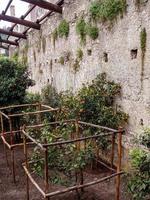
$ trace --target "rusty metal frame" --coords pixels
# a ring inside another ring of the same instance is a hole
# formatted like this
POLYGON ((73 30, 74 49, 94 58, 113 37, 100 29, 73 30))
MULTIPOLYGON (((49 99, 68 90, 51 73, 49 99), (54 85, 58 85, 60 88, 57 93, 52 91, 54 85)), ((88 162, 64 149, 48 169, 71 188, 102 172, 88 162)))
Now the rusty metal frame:
MULTIPOLYGON (((4 147, 4 151, 7 164, 7 166, 11 169, 14 183, 16 182, 15 163, 15 157, 14 152, 15 154, 15 149, 22 147, 23 147, 23 143, 14 143, 14 137, 16 133, 21 133, 21 126, 19 130, 14 130, 12 126, 12 119, 16 117, 22 117, 26 115, 39 116, 39 120, 41 121, 41 115, 44 114, 48 113, 55 112, 59 111, 59 109, 55 109, 49 106, 41 104, 42 103, 36 103, 34 104, 26 104, 9 106, 0 108, 0 119, 1 131, 0 136, 2 140, 4 147), (33 107, 37 109, 37 111, 33 112, 24 112, 9 114, 7 114, 4 112, 8 109, 19 108, 30 108, 28 107, 33 107), (9 131, 5 132, 4 121, 5 119, 8 123, 9 127, 9 131), (7 148, 10 152, 11 158, 11 165, 9 165, 9 163, 7 153, 7 148), (11 142, 8 142, 7 137, 9 137, 10 141, 11 142)), ((35 144, 31 141, 27 143, 29 146, 35 144)), ((26 123, 25 125, 27 125, 26 123)))
POLYGON ((25 162, 23 165, 24 170, 26 174, 27 182, 26 188, 27 190, 27 200, 29 200, 30 199, 29 194, 29 181, 32 183, 43 197, 43 198, 48 200, 51 196, 52 197, 66 193, 72 191, 78 191, 80 188, 82 192, 82 190, 87 187, 101 183, 112 178, 116 178, 116 187, 115 200, 120 200, 120 186, 121 176, 124 172, 121 170, 122 152, 122 134, 124 134, 124 130, 122 129, 116 130, 101 126, 72 119, 73 120, 68 120, 52 122, 45 125, 46 124, 42 124, 35 126, 29 126, 22 129, 23 138, 24 144, 24 148, 25 162), (80 180, 80 183, 75 185, 76 186, 65 188, 67 189, 58 190, 54 192, 49 192, 48 187, 49 189, 48 170, 48 148, 52 147, 53 146, 61 146, 73 143, 74 144, 76 144, 76 147, 79 151, 81 145, 80 143, 81 141, 86 143, 89 140, 97 139, 102 136, 106 137, 108 136, 112 136, 112 141, 111 139, 112 144, 111 155, 110 161, 111 167, 107 166, 107 164, 100 162, 111 171, 111 175, 109 176, 104 177, 95 181, 92 181, 84 184, 84 179, 80 180), (63 123, 68 124, 68 123, 72 123, 74 124, 76 128, 76 132, 74 134, 73 139, 51 143, 40 143, 35 139, 29 135, 28 130, 30 128, 41 128, 45 126, 61 124, 63 123), (27 139, 30 139, 33 143, 39 147, 44 154, 44 189, 40 187, 40 186, 36 180, 34 179, 29 167, 32 162, 29 160, 28 156, 28 152, 27 139), (80 126, 84 126, 96 128, 99 130, 107 131, 108 132, 103 132, 97 135, 90 136, 86 137, 85 136, 81 137, 79 129, 80 126), (117 159, 117 166, 115 170, 114 166, 114 156, 115 152, 114 145, 117 144, 118 154, 117 159), (116 139, 118 141, 115 143, 116 139))

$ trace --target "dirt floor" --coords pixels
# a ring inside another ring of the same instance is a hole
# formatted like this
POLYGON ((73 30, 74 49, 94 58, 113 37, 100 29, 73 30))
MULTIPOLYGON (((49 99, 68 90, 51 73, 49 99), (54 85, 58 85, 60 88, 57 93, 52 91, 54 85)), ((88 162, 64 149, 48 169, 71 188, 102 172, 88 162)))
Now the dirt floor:
MULTIPOLYGON (((0 141, 0 200, 26 200, 26 180, 24 172, 22 167, 23 159, 24 157, 21 149, 16 151, 18 152, 15 154, 17 166, 16 169, 16 184, 13 183, 12 179, 12 175, 8 167, 7 167, 4 153, 3 146, 0 141)), ((113 180, 103 183, 85 189, 84 193, 80 197, 81 200, 115 200, 115 182, 116 181, 113 180)), ((71 192, 69 193, 64 195, 51 198, 51 200, 78 200, 79 198, 76 192, 71 192)), ((30 200, 41 200, 43 199, 33 185, 30 184, 30 200)), ((125 197, 127 196, 121 192, 121 200, 125 200, 127 199, 129 200, 130 199, 125 197)), ((103 176, 110 174, 106 171, 102 173, 101 172, 100 176, 103 176)), ((99 176, 99 175, 94 174, 92 178, 96 179, 96 176, 100 177, 99 176)), ((88 173, 87 176, 88 178, 88 173)))

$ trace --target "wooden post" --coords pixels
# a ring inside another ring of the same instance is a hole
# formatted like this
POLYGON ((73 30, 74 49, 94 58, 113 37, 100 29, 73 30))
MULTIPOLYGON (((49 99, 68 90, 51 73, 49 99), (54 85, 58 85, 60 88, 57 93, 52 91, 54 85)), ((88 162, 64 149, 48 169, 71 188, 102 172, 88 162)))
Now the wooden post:
POLYGON ((4 128, 3 117, 1 113, 0 117, 1 115, 1 133, 4 133, 4 128))
POLYGON ((111 155, 111 167, 112 169, 114 164, 114 160, 115 146, 115 134, 113 132, 112 138, 112 142, 111 155))
MULTIPOLYGON (((49 186, 49 179, 48 166, 48 149, 46 146, 45 151, 45 193, 48 192, 49 186)), ((49 200, 49 197, 44 198, 47 200, 49 200)))
MULTIPOLYGON (((23 133, 23 139, 24 149, 25 163, 27 170, 28 168, 28 157, 27 144, 27 140, 25 135, 23 133)), ((27 174, 26 176, 26 186, 27 200, 31 199, 29 197, 29 179, 27 174)), ((25 126, 22 128, 25 129, 25 126)))
MULTIPOLYGON (((80 137, 79 124, 77 118, 75 123, 76 131, 76 137, 74 138, 79 138, 80 137)), ((81 147, 80 142, 81 141, 77 142, 76 148, 77 146, 77 151, 80 151, 80 145, 81 147)))
MULTIPOLYGON (((12 168, 13 182, 16 183, 15 168, 15 162, 14 153, 14 149, 11 149, 11 158, 12 168)), ((12 124, 12 120, 10 117, 9 122, 10 133, 11 145, 15 144, 14 143, 14 138, 12 124)))
MULTIPOLYGON (((40 125, 42 121, 41 114, 40 112, 39 113, 37 117, 37 121, 40 125)), ((40 102, 38 106, 37 104, 37 111, 40 111, 43 110, 41 109, 42 107, 41 108, 41 104, 40 102)))
MULTIPOLYGON (((121 172, 121 167, 122 153, 122 132, 123 132, 122 128, 119 129, 118 138, 118 160, 117 169, 117 173, 121 172)), ((120 200, 120 182, 121 176, 119 173, 116 178, 116 200, 120 200)))

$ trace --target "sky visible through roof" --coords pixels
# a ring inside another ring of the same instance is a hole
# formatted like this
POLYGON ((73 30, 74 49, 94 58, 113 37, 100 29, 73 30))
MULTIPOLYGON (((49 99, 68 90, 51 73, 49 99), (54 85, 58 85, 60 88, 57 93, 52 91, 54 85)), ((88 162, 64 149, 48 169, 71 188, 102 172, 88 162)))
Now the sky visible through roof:
MULTIPOLYGON (((10 5, 15 5, 16 11, 16 17, 21 17, 21 15, 23 15, 28 9, 28 3, 26 3, 20 0, 13 0, 12 4, 10 5)), ((6 7, 9 1, 10 0, 0 0, 0 13, 4 10, 5 10, 6 7)), ((10 25, 10 23, 9 22, 5 22, 1 20, 0 23, 0 27, 3 28, 4 26, 9 27, 10 25)), ((10 8, 7 12, 7 15, 10 15, 10 8)))

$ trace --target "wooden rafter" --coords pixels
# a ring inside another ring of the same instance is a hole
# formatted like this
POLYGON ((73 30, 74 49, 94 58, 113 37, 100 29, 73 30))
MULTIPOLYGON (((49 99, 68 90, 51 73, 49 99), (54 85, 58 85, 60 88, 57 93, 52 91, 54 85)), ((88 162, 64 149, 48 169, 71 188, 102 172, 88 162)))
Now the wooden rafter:
POLYGON ((3 49, 8 50, 9 48, 5 46, 1 45, 0 44, 0 48, 3 49))
POLYGON ((9 0, 9 1, 4 11, 3 12, 5 15, 8 10, 10 6, 13 1, 14 0, 9 0))
POLYGON ((11 31, 2 29, 0 27, 0 33, 3 34, 16 37, 24 39, 27 39, 26 35, 25 35, 21 33, 11 31))
POLYGON ((34 5, 38 6, 42 8, 50 10, 55 12, 62 13, 62 8, 59 6, 55 4, 53 4, 49 2, 42 0, 20 0, 22 1, 26 1, 24 2, 30 3, 34 5))
POLYGON ((15 17, 6 15, 0 14, 0 20, 2 20, 10 22, 15 23, 29 27, 36 29, 40 30, 38 29, 40 29, 40 25, 37 23, 32 22, 27 20, 25 20, 15 17))
POLYGON ((19 45, 18 42, 14 41, 7 40, 1 39, 0 38, 0 43, 5 43, 11 45, 18 46, 19 45))

